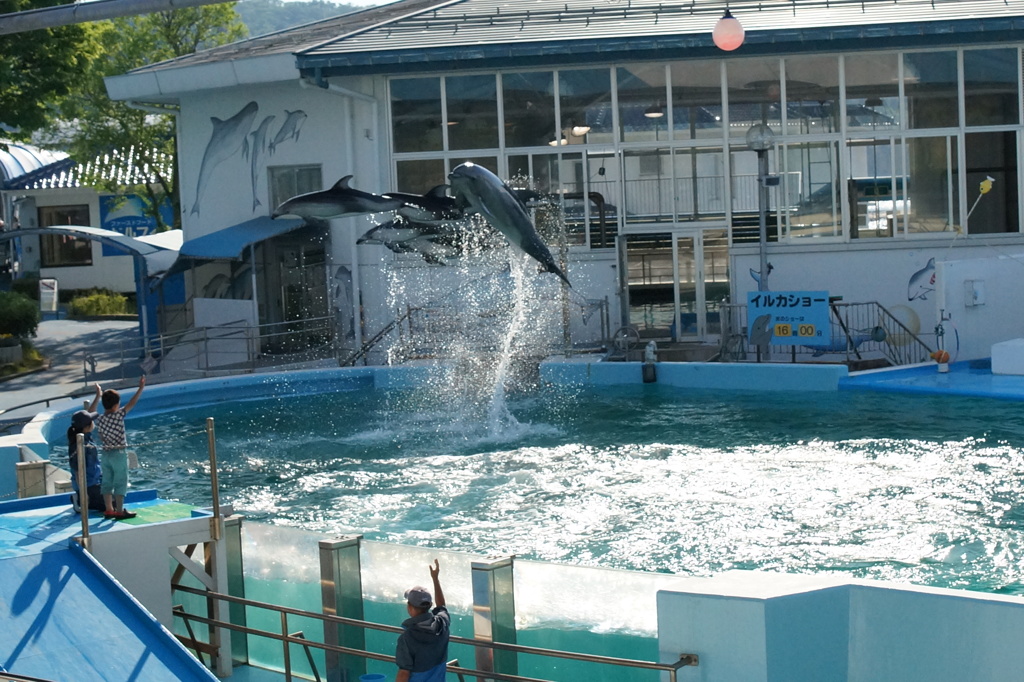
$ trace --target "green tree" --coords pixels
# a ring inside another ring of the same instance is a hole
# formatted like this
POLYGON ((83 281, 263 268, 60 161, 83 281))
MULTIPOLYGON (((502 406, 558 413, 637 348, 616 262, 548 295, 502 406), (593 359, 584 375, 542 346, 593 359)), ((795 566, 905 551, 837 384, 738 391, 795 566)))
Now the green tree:
MULTIPOLYGON (((45 126, 56 114, 56 106, 80 81, 97 49, 91 38, 92 28, 83 24, 20 33, 0 35, 0 122, 6 127, 5 136, 25 140, 35 131, 45 126)), ((5 13, 39 9, 62 4, 62 0, 5 0, 2 6, 5 13)))
POLYGON ((48 144, 62 148, 82 163, 112 155, 121 155, 111 164, 132 170, 131 178, 126 181, 124 175, 110 172, 110 165, 90 164, 82 182, 99 190, 117 194, 132 193, 144 198, 149 214, 156 219, 159 231, 180 227, 180 195, 178 185, 175 119, 169 108, 166 115, 152 108, 142 110, 108 98, 103 78, 123 74, 135 69, 240 39, 246 36, 246 29, 231 3, 188 8, 98 22, 95 31, 101 54, 90 63, 79 88, 61 104, 64 125, 51 128, 48 144), (174 223, 166 224, 158 207, 168 199, 173 207, 174 223))

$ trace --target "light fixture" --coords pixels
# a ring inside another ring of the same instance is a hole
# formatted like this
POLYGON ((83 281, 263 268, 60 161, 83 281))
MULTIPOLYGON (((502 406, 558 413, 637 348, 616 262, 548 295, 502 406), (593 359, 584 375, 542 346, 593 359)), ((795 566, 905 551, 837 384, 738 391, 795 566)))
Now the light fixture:
POLYGON ((732 16, 730 11, 727 8, 723 17, 719 19, 714 28, 712 35, 713 41, 716 46, 724 51, 732 51, 738 48, 743 44, 745 32, 739 21, 732 16))
POLYGON ((644 112, 644 116, 648 118, 655 119, 660 118, 664 116, 664 110, 663 106, 659 103, 647 107, 644 112))

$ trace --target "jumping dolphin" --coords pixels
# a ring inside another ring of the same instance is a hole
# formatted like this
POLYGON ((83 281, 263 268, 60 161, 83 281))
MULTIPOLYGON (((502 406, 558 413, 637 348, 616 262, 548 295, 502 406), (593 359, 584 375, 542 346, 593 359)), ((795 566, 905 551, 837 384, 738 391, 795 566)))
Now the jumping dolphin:
POLYGON ((342 216, 378 213, 398 210, 405 204, 399 200, 350 188, 349 181, 353 176, 349 175, 342 178, 330 189, 300 195, 290 198, 277 207, 272 214, 273 218, 290 215, 306 218, 328 219, 342 216))
POLYGON ((545 271, 554 273, 569 285, 568 280, 556 263, 547 247, 541 240, 523 204, 509 188, 495 175, 485 168, 470 162, 466 162, 453 169, 449 176, 451 187, 457 201, 482 216, 495 228, 504 234, 512 244, 539 262, 545 271))
POLYGON ((389 192, 384 196, 402 201, 404 205, 398 209, 398 214, 414 223, 422 225, 432 225, 455 221, 463 219, 463 212, 454 198, 447 195, 448 185, 439 185, 422 195, 418 195, 395 192, 389 192))
POLYGON ((419 253, 427 263, 442 265, 446 264, 444 259, 461 255, 455 247, 434 241, 439 235, 438 231, 426 225, 413 225, 400 219, 380 224, 368 231, 357 240, 357 244, 381 244, 395 253, 419 253))
POLYGON ((266 149, 266 138, 269 127, 275 118, 275 115, 267 115, 255 131, 250 133, 251 141, 251 149, 249 149, 251 169, 251 186, 253 202, 253 212, 261 203, 257 196, 258 180, 263 154, 266 149))
POLYGON ((258 112, 258 106, 255 101, 251 101, 237 113, 226 121, 211 116, 213 131, 204 153, 196 189, 196 198, 190 214, 199 214, 202 195, 208 184, 214 168, 223 161, 238 152, 240 147, 248 157, 248 136, 253 122, 258 112))

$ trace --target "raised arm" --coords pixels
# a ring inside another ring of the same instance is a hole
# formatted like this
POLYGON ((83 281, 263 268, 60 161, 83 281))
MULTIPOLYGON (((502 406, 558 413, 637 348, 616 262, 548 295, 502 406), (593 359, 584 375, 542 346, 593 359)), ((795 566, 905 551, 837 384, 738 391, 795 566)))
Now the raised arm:
POLYGON ((439 563, 436 558, 433 565, 429 567, 430 574, 433 584, 433 588, 435 596, 435 607, 442 607, 446 606, 445 598, 440 584, 439 575, 439 563))
POLYGON ((124 407, 124 412, 126 413, 132 409, 135 405, 139 399, 142 393, 146 383, 145 376, 141 376, 139 382, 138 389, 134 395, 124 407))
POLYGON ((95 412, 99 403, 101 399, 102 391, 101 386, 97 383, 95 386, 95 396, 93 400, 87 409, 87 411, 91 412, 95 412))

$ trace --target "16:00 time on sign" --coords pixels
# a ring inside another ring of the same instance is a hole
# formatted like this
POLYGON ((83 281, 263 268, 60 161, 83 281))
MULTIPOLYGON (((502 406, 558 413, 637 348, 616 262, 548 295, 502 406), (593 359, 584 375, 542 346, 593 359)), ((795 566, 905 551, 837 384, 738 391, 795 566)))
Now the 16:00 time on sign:
POLYGON ((804 338, 817 336, 817 332, 816 325, 810 324, 801 324, 796 326, 796 333, 794 333, 794 325, 787 323, 776 323, 774 326, 774 335, 777 337, 791 337, 795 336, 804 338))

